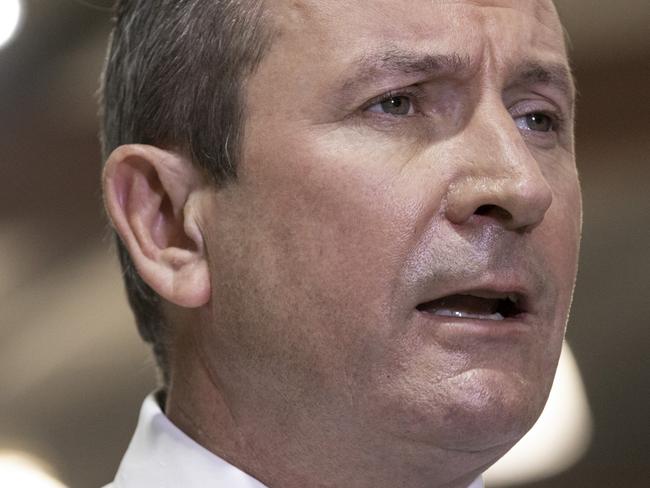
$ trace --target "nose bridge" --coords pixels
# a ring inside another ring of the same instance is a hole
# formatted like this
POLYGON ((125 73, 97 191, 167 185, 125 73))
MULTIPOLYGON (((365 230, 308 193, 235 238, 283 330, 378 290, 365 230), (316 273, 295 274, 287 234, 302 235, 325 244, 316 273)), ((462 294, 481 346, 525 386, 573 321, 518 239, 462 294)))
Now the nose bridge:
POLYGON ((485 145, 483 153, 474 155, 473 158, 477 164, 481 165, 481 170, 496 180, 501 178, 515 181, 524 176, 527 171, 536 171, 541 174, 536 161, 532 156, 513 120, 511 115, 500 100, 495 100, 496 97, 492 96, 478 107, 473 118, 472 130, 483 135, 485 145))
POLYGON ((486 97, 478 106, 467 129, 468 142, 465 147, 467 151, 465 155, 464 168, 460 170, 455 181, 451 184, 447 200, 447 212, 449 220, 458 224, 466 221, 475 214, 493 217, 506 227, 514 229, 533 228, 541 222, 552 201, 551 189, 540 168, 539 163, 532 154, 508 111, 499 96, 486 97))

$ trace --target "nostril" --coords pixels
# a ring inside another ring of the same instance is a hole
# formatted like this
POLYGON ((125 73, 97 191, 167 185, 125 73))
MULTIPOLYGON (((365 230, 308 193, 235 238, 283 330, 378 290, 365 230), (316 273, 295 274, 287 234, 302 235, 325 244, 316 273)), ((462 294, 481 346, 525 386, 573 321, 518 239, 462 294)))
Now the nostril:
POLYGON ((512 214, 506 210, 499 206, 491 204, 485 204, 487 205, 482 205, 477 208, 474 213, 475 215, 488 216, 492 217, 499 220, 508 221, 512 219, 512 214))
POLYGON ((486 215, 490 213, 495 206, 493 205, 482 205, 476 209, 475 214, 480 215, 486 215))

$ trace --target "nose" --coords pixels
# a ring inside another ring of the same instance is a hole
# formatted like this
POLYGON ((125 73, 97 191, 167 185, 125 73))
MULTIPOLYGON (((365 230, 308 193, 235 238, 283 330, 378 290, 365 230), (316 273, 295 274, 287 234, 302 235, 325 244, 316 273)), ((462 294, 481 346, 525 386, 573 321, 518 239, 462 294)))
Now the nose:
POLYGON ((530 231, 541 223, 552 202, 552 191, 539 166, 539 162, 535 159, 507 110, 502 107, 500 117, 495 117, 494 111, 488 116, 466 127, 468 139, 465 144, 459 171, 450 184, 447 194, 445 211, 447 219, 456 225, 462 225, 478 217, 492 219, 508 230, 530 231))

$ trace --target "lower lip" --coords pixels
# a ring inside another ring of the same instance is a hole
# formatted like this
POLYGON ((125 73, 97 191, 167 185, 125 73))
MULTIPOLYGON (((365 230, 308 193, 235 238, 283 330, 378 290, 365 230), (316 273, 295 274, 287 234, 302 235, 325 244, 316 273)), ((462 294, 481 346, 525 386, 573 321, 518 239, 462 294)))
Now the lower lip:
POLYGON ((428 327, 433 327, 437 334, 442 334, 449 339, 512 339, 529 333, 533 330, 530 314, 523 313, 514 317, 506 318, 502 320, 494 320, 470 318, 463 318, 442 316, 416 310, 417 315, 423 319, 428 327))

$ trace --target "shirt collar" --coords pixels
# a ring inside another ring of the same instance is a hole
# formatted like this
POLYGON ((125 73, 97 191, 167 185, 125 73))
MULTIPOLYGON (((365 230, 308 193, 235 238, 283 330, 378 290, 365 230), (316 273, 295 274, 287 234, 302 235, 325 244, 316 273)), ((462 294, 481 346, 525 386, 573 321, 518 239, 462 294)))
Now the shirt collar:
MULTIPOLYGON (((167 488, 205 488, 207 480, 211 481, 209 486, 235 488, 268 488, 257 480, 201 446, 176 427, 163 413, 154 393, 148 396, 142 405, 135 433, 120 465, 114 482, 111 486, 115 488, 139 488, 146 487, 167 488)), ((483 488, 482 478, 478 478, 467 488, 483 488)))
POLYGON ((484 488, 484 484, 482 478, 480 477, 476 479, 468 488, 484 488))
POLYGON ((232 488, 267 488, 263 484, 198 444, 179 429, 165 416, 155 398, 155 394, 150 394, 143 403, 135 433, 118 470, 113 486, 115 488, 140 488, 145 487, 168 488, 205 488, 208 479, 211 486, 220 486, 232 488))

